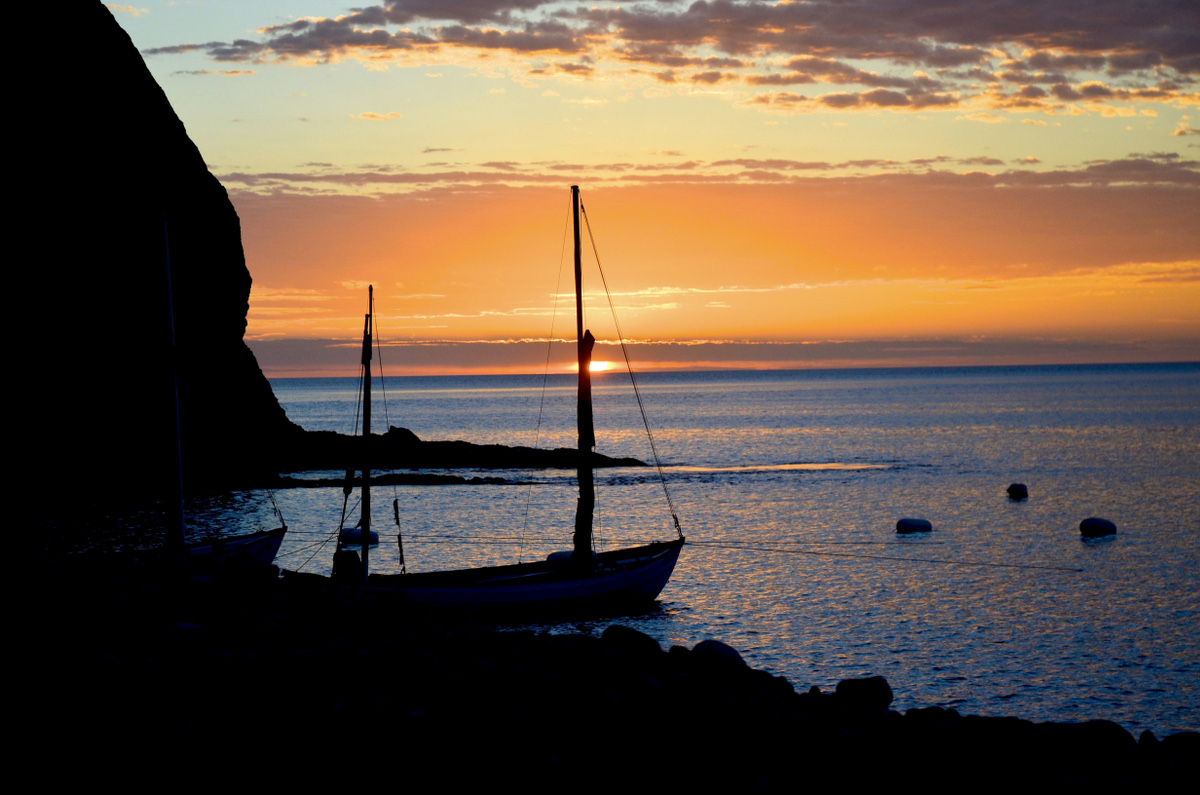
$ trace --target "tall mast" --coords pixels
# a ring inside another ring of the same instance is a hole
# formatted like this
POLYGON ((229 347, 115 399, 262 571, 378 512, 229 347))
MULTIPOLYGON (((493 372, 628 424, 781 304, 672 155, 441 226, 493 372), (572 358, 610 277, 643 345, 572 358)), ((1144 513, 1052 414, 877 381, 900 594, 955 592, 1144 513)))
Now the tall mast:
POLYGON ((368 558, 370 542, 370 467, 369 448, 371 412, 371 375, 373 300, 373 286, 369 286, 369 303, 365 321, 362 355, 362 364, 364 369, 363 390, 363 437, 361 453, 362 457, 361 522, 362 578, 365 585, 369 571, 368 558))
POLYGON ((580 218, 580 199, 578 186, 571 186, 574 236, 574 270, 575 282, 578 372, 577 411, 578 433, 578 468, 579 498, 575 523, 574 544, 572 563, 591 566, 595 559, 592 549, 592 527, 595 499, 590 453, 595 444, 591 395, 590 367, 592 350, 595 341, 590 331, 585 331, 583 325, 580 218))

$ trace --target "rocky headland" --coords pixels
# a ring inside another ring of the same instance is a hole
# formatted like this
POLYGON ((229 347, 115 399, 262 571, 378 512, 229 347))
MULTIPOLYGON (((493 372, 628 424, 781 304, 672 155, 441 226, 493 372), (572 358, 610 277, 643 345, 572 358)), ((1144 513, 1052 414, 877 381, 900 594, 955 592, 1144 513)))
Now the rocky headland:
MULTIPOLYGON (((368 436, 366 453, 375 469, 543 469, 550 468, 575 469, 580 455, 576 448, 538 449, 519 446, 483 445, 460 441, 424 441, 410 430, 393 426, 385 433, 368 436)), ((295 437, 293 445, 280 454, 280 471, 289 472, 343 468, 363 458, 363 439, 325 431, 303 433, 295 437)), ((592 468, 645 466, 644 462, 634 458, 607 456, 592 452, 590 456, 592 468)))

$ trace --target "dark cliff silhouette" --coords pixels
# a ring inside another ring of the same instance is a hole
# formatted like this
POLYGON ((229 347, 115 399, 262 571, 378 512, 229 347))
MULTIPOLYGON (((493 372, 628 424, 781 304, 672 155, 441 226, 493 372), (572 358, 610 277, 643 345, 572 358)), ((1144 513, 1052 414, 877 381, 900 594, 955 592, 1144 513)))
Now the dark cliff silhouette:
POLYGON ((24 207, 19 231, 34 246, 21 264, 36 302, 21 313, 29 335, 36 335, 28 371, 40 393, 31 413, 39 433, 21 444, 37 470, 72 478, 74 492, 108 493, 119 487, 153 497, 173 474, 174 416, 171 381, 165 236, 169 236, 184 472, 189 489, 229 484, 275 471, 280 443, 300 430, 288 421, 243 339, 251 282, 241 243, 239 219, 224 188, 214 177, 129 38, 102 3, 73 3, 70 23, 62 25, 59 54, 36 68, 29 91, 29 114, 16 113, 33 128, 26 144, 34 201, 24 207))
MULTIPOLYGON (((188 492, 270 484, 279 472, 343 468, 354 461, 352 438, 328 433, 306 433, 287 419, 244 339, 251 279, 243 252, 239 219, 224 187, 212 174, 127 34, 101 3, 74 3, 71 25, 63 26, 61 48, 71 55, 43 65, 21 87, 31 126, 23 137, 24 183, 35 197, 21 210, 18 232, 32 244, 18 264, 24 307, 18 314, 21 328, 34 339, 20 370, 38 394, 26 411, 33 434, 21 438, 16 451, 34 474, 33 485, 61 495, 65 481, 73 498, 155 500, 171 493, 175 437, 172 361, 177 378, 184 483, 188 492), (175 345, 172 356, 167 279, 169 260, 175 345)), ((575 467, 576 452, 422 441, 400 429, 374 438, 383 466, 423 468, 575 467)), ((637 465, 640 461, 595 456, 594 466, 637 465)))

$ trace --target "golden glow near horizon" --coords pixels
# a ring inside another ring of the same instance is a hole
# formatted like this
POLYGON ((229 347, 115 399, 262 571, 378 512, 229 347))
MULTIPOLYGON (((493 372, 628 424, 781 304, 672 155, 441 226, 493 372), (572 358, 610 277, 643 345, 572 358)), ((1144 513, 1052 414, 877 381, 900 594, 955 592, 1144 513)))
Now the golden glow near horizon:
MULTIPOLYGON (((957 14, 918 14, 912 4, 728 2, 717 15, 705 3, 490 3, 346 5, 279 1, 248 4, 202 0, 185 5, 112 6, 239 212, 253 286, 247 338, 269 375, 338 372, 337 348, 361 326, 361 284, 376 283, 381 332, 398 346, 394 363, 406 372, 538 371, 531 346, 571 335, 567 186, 580 183, 604 271, 633 357, 647 367, 1126 361, 1200 358, 1200 97, 1193 59, 1176 56, 1197 22, 1160 19, 1160 6, 1054 4, 1055 26, 1043 23, 1045 2, 1013 7, 1021 24, 996 26, 976 0, 957 0, 957 14), (947 20, 974 19, 969 30, 947 20)), ((590 246, 585 241, 588 322, 604 347, 616 339, 590 246)), ((566 349, 553 366, 568 367, 566 349)))

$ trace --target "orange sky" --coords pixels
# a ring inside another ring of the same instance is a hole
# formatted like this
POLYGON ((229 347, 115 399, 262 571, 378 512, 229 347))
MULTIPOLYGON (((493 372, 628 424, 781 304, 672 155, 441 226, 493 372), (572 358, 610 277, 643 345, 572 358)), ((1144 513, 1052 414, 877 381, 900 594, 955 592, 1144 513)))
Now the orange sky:
MULTIPOLYGON (((747 0, 566 3, 559 0, 379 0, 351 5, 314 0, 149 0, 141 5, 110 4, 240 214, 248 266, 254 279, 247 339, 268 375, 349 373, 357 366, 346 350, 361 329, 365 283, 375 283, 381 330, 398 346, 394 367, 411 373, 537 371, 545 358, 571 183, 580 183, 623 327, 643 367, 776 367, 1196 360, 1200 358, 1200 61, 1194 56, 1200 18, 1171 3, 1027 0, 998 12, 990 0, 810 0, 804 4, 747 0)), ((610 326, 594 305, 588 319, 606 352, 610 326)), ((564 315, 552 327, 559 338, 573 325, 564 315)))
MULTIPOLYGON (((624 332, 634 341, 776 343, 782 360, 697 358, 695 366, 808 366, 780 344, 919 340, 966 341, 1026 340, 1028 361, 1130 360, 1194 358, 1200 333, 1200 288, 1195 207, 1174 187, 996 186, 994 179, 913 177, 816 180, 777 186, 643 186, 583 192, 624 332), (1058 339, 1061 359, 1045 346, 1058 339)), ((257 351, 278 338, 348 339, 361 324, 364 283, 375 283, 382 332, 395 342, 489 341, 496 370, 529 369, 528 355, 507 358, 497 341, 546 338, 560 260, 569 281, 569 248, 562 249, 570 194, 564 189, 488 189, 379 199, 351 197, 283 198, 237 196, 247 254, 255 273, 249 334, 257 351)), ((589 296, 589 323, 601 337, 612 334, 602 297, 589 296)), ((995 351, 978 346, 977 360, 962 352, 946 363, 998 363, 995 351)), ((560 312, 554 336, 569 334, 572 320, 560 312)), ((463 360, 462 368, 473 371, 488 364, 463 360)), ((323 371, 332 364, 314 355, 314 366, 323 371)), ((431 362, 418 360, 415 371, 430 372, 431 362)), ((585 277, 595 290, 599 283, 593 269, 585 277)), ((877 363, 896 361, 881 348, 877 363)), ((835 359, 850 365, 875 360, 835 359)), ((276 372, 296 372, 296 361, 276 372)), ((572 310, 565 294, 561 312, 572 310)))

